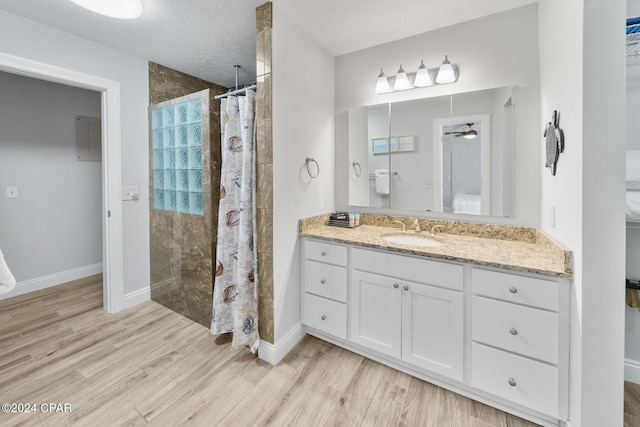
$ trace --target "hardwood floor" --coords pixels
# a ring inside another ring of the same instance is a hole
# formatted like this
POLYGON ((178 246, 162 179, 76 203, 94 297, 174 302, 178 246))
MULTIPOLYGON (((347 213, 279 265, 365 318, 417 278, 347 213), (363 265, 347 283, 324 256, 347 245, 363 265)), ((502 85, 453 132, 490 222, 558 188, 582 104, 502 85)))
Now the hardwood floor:
MULTIPOLYGON (((534 424, 445 390, 315 338, 308 336, 275 368, 244 350, 231 350, 228 336, 213 337, 207 329, 152 301, 114 315, 102 312, 101 276, 95 276, 0 302, 0 403, 10 402, 35 404, 37 413, 0 413, 0 426, 186 426, 425 426, 522 427, 534 424), (53 407, 40 405, 50 403, 62 405, 53 407), (70 405, 70 411, 65 411, 64 403, 70 405)), ((628 426, 640 426, 640 386, 629 385, 624 405, 630 410, 625 416, 628 426)))

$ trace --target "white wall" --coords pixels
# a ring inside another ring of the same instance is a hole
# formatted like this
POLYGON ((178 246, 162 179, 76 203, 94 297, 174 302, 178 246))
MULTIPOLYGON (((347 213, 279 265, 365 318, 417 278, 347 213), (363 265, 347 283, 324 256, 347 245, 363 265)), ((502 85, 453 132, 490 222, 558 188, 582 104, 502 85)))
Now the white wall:
MULTIPOLYGON (((76 159, 76 116, 101 117, 100 93, 0 72, 0 186, 0 210, 2 217, 0 224, 0 246, 19 285, 12 292, 2 295, 3 300, 23 292, 23 285, 34 291, 27 281, 89 267, 86 276, 101 270, 96 264, 102 263, 102 191, 101 162, 81 162, 76 159), (18 188, 18 198, 5 198, 5 189, 10 186, 18 188)), ((47 287, 47 283, 35 283, 36 288, 47 287)))
POLYGON ((125 295, 149 288, 149 227, 148 184, 148 76, 147 61, 97 44, 28 20, 0 11, 0 52, 52 65, 121 83, 122 115, 122 184, 140 186, 140 200, 136 202, 123 202, 124 254, 124 291, 125 295))
POLYGON ((570 1, 541 0, 539 4, 541 92, 541 130, 555 109, 561 112, 560 123, 566 138, 566 148, 559 161, 557 174, 554 178, 542 165, 542 228, 574 252, 574 277, 571 306, 571 425, 590 426, 623 425, 622 373, 623 369, 624 229, 624 74, 623 4, 606 0, 570 1), (549 211, 555 205, 555 228, 549 223, 549 211))
POLYGON ((273 189, 274 285, 275 343, 300 322, 300 251, 298 239, 298 219, 329 212, 334 209, 334 58, 274 4, 273 11, 272 53, 273 73, 273 189), (320 170, 319 176, 315 179, 310 179, 305 167, 306 156, 317 160, 320 170))
MULTIPOLYGON (((452 26, 341 56, 336 59, 336 208, 344 210, 348 209, 347 185, 338 185, 348 182, 349 165, 348 148, 348 109, 356 107, 386 102, 437 96, 505 86, 517 86, 517 97, 516 114, 518 148, 515 154, 516 174, 515 180, 518 190, 514 216, 510 218, 482 218, 483 221, 538 226, 540 215, 540 171, 538 167, 540 131, 537 4, 527 6, 503 13, 452 26), (460 78, 455 84, 430 87, 383 95, 374 94, 375 81, 381 67, 388 75, 392 75, 401 63, 408 72, 415 72, 422 58, 430 69, 439 66, 445 55, 460 68, 460 78)), ((451 218, 451 214, 428 214, 444 218, 451 218)), ((378 209, 372 209, 366 211, 385 212, 378 209)), ((416 215, 415 211, 406 213, 416 215)))
MULTIPOLYGON (((627 97, 626 106, 626 117, 627 121, 626 128, 626 150, 640 150, 640 129, 637 124, 637 118, 640 113, 640 59, 633 59, 627 63, 626 93, 627 97)), ((634 361, 636 365, 640 365, 640 310, 626 306, 625 333, 625 358, 634 361)), ((626 235, 627 239, 626 246, 626 278, 640 281, 640 229, 634 228, 629 228, 626 235)), ((640 0, 627 0, 627 18, 640 17, 640 0)), ((636 376, 635 381, 639 381, 636 376)))
POLYGON ((640 57, 631 61, 626 67, 627 75, 626 81, 627 83, 627 101, 626 99, 627 118, 626 131, 627 129, 626 142, 626 146, 628 150, 640 150, 640 127, 637 123, 637 118, 640 111, 640 57))

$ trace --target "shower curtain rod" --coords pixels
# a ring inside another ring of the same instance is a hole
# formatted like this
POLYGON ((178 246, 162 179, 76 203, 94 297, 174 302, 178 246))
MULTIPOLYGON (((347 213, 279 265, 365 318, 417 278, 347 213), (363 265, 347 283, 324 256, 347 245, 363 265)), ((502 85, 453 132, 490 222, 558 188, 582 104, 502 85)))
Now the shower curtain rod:
POLYGON ((235 71, 235 90, 231 90, 225 94, 215 96, 214 99, 217 100, 230 96, 244 93, 248 90, 256 90, 256 84, 253 84, 240 89, 238 86, 238 72, 241 66, 237 64, 234 65, 235 71))
POLYGON ((256 90, 257 86, 256 84, 252 84, 252 85, 242 88, 231 91, 224 94, 218 95, 215 96, 214 99, 217 100, 231 96, 244 93, 248 90, 256 90))

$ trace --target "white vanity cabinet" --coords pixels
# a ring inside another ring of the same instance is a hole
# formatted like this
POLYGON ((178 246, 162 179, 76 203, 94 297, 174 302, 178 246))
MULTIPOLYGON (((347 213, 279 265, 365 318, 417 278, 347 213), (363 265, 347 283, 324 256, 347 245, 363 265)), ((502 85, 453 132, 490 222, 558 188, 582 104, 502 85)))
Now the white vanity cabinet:
POLYGON ((561 288, 560 282, 476 268, 472 268, 471 333, 472 340, 471 353, 471 385, 503 398, 559 419, 566 418, 568 376, 568 322, 564 317, 568 307, 561 312, 560 308, 564 306, 566 288, 561 288))
POLYGON ((464 326, 463 267, 459 265, 353 248, 352 253, 351 299, 350 308, 351 330, 351 341, 362 346, 386 355, 397 358, 423 369, 461 381, 463 377, 464 345, 464 326))
POLYGON ((555 425, 568 419, 569 329, 569 279, 523 273, 497 268, 366 248, 356 245, 303 238, 302 281, 302 321, 309 333, 449 389, 545 425, 555 425))
POLYGON ((303 299, 302 303, 303 323, 318 330, 343 339, 347 338, 347 302, 348 282, 347 259, 347 246, 309 240, 304 240, 303 279, 303 299))

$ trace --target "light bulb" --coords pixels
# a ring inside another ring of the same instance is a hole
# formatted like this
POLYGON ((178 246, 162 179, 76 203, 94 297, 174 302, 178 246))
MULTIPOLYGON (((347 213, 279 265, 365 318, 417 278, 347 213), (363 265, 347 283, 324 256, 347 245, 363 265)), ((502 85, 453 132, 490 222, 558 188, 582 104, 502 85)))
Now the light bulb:
POLYGON ((377 83, 376 85, 375 92, 379 94, 391 92, 391 89, 387 78, 382 69, 381 69, 380 73, 377 79, 377 83))
POLYGON ((441 65, 437 74, 436 79, 436 83, 442 84, 451 83, 456 80, 455 72, 452 65, 449 61, 447 56, 445 54, 445 59, 441 65))
POLYGON ((415 87, 424 87, 433 85, 434 83, 428 70, 423 61, 421 63, 416 73, 414 84, 415 87))
POLYGON ((396 75, 394 86, 394 90, 404 90, 409 89, 411 88, 411 84, 410 84, 406 73, 404 69, 403 69, 401 65, 396 75))

